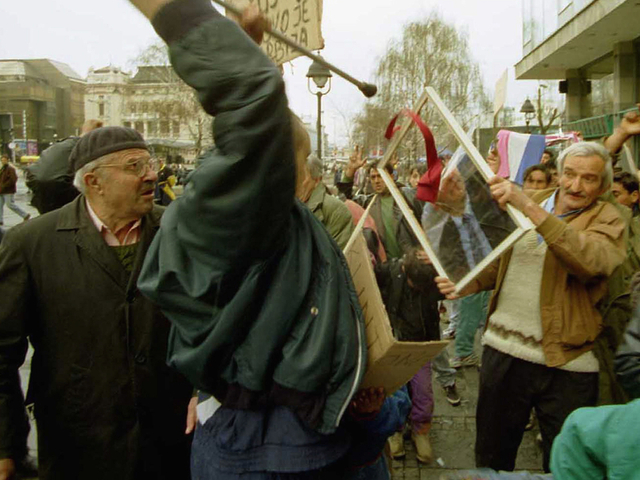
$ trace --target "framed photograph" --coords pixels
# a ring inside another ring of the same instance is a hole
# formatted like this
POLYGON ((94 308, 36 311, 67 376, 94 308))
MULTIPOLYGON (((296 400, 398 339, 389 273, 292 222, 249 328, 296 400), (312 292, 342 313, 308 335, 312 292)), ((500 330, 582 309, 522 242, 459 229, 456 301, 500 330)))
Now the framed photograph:
POLYGON ((442 171, 439 189, 436 201, 425 205, 420 224, 415 218, 393 179, 383 168, 394 153, 412 123, 407 120, 378 166, 378 170, 423 249, 427 253, 439 275, 449 278, 456 286, 456 290, 460 291, 478 276, 488 266, 512 246, 533 224, 519 211, 509 205, 503 211, 492 198, 487 181, 494 175, 483 157, 432 87, 427 87, 414 111, 418 112, 428 100, 460 144, 459 149, 442 171))

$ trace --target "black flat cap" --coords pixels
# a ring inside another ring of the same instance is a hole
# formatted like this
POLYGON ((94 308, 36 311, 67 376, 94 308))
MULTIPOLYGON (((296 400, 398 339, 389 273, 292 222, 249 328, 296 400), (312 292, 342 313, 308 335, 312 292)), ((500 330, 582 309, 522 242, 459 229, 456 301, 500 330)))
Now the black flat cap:
POLYGON ((117 126, 110 126, 108 127, 100 127, 82 136, 70 154, 69 161, 70 167, 73 173, 77 172, 81 168, 90 162, 108 154, 127 149, 143 149, 148 150, 149 148, 141 135, 135 130, 130 128, 117 126))

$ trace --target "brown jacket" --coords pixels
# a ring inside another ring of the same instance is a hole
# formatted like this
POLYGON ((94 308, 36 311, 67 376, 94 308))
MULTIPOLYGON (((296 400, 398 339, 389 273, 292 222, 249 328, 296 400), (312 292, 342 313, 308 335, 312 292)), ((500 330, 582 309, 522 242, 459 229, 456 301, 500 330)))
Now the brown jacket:
POLYGON ((13 166, 8 164, 0 166, 0 194, 12 194, 16 193, 17 174, 13 166))
MULTIPOLYGON (((597 304, 607 292, 607 277, 626 259, 626 224, 614 206, 605 202, 597 201, 583 212, 563 219, 551 215, 536 229, 548 245, 541 284, 540 303, 543 333, 542 343, 547 366, 559 367, 592 349, 594 341, 602 329, 602 318, 597 308, 597 304)), ((474 289, 478 291, 495 289, 489 307, 489 318, 495 310, 513 250, 509 250, 501 259, 488 268, 476 279, 474 289)), ((544 190, 532 194, 533 201, 540 202, 551 196, 554 190, 544 190)))

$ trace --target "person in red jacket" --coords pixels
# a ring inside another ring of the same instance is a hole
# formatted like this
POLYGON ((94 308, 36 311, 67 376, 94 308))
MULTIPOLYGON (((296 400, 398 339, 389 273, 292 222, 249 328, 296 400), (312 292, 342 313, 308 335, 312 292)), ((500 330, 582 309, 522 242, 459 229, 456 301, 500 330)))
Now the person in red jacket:
POLYGON ((14 195, 16 192, 17 174, 13 166, 9 162, 9 157, 4 153, 1 158, 0 177, 0 225, 3 225, 3 215, 4 205, 7 204, 8 208, 16 213, 26 221, 30 218, 30 215, 19 207, 14 201, 14 195))

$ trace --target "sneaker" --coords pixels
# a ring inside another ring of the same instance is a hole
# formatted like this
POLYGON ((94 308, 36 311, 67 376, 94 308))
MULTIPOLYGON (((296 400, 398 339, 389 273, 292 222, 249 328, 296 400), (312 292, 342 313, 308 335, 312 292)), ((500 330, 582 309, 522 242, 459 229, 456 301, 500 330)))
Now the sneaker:
POLYGON ((461 404, 461 399, 457 391, 456 386, 454 383, 453 385, 444 387, 445 392, 447 401, 453 406, 457 406, 461 404))
POLYGON ((422 434, 412 432, 412 439, 415 445, 416 451, 416 457, 419 462, 427 464, 431 463, 433 459, 433 452, 431 444, 429 438, 428 433, 422 434))
POLYGON ((451 325, 445 329, 442 334, 442 339, 445 340, 454 339, 456 334, 456 331, 455 326, 451 325))
POLYGON ((393 459, 400 459, 405 457, 406 453, 404 445, 404 441, 402 432, 395 432, 388 440, 390 450, 390 454, 393 459))
POLYGON ((450 366, 457 369, 457 368, 477 366, 479 362, 477 356, 473 353, 465 357, 453 357, 450 361, 450 366))

